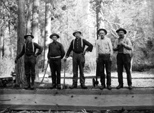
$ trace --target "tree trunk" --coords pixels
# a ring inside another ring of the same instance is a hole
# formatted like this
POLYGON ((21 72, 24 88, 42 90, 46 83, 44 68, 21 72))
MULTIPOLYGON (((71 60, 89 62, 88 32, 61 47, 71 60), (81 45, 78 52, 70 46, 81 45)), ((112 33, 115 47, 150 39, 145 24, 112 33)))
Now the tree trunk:
MULTIPOLYGON (((17 54, 19 54, 22 50, 24 42, 25 28, 25 0, 18 0, 18 32, 17 36, 18 34, 17 47, 17 54)), ((17 68, 16 83, 18 85, 20 85, 25 78, 24 69, 24 59, 23 57, 19 59, 17 64, 17 68)))
POLYGON ((39 4, 39 0, 34 0, 33 3, 33 15, 32 28, 32 33, 34 37, 33 41, 37 43, 38 43, 39 37, 39 29, 38 25, 39 19, 39 8, 38 10, 39 4))
POLYGON ((31 27, 31 23, 32 9, 32 1, 29 0, 28 3, 27 7, 28 5, 28 12, 26 24, 26 34, 31 34, 32 32, 31 27))
MULTIPOLYGON (((96 0, 96 30, 97 28, 96 34, 100 26, 100 22, 98 21, 100 21, 99 16, 101 5, 101 4, 100 0, 96 0)), ((97 38, 98 40, 98 36, 97 34, 97 38)))
MULTIPOLYGON (((49 4, 48 0, 46 0, 45 7, 45 30, 44 43, 44 61, 48 61, 47 60, 47 48, 48 44, 52 41, 51 40, 49 37, 49 36, 51 33, 51 17, 50 19, 51 15, 50 17, 51 14, 49 8, 50 7, 49 4)), ((45 66, 45 62, 44 63, 45 66)))

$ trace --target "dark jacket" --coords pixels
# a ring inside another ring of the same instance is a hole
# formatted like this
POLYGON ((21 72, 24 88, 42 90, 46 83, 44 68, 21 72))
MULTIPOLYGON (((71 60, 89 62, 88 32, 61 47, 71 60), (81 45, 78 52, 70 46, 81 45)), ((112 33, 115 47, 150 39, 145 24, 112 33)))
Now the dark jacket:
POLYGON ((25 54, 27 56, 31 56, 32 55, 37 56, 41 54, 43 49, 42 48, 42 47, 37 44, 38 43, 32 42, 30 43, 25 43, 20 54, 17 56, 17 60, 18 59, 24 55, 25 54), (38 51, 36 54, 36 50, 38 49, 38 51))
POLYGON ((61 56, 61 59, 64 57, 65 53, 64 49, 62 44, 56 41, 57 42, 53 42, 49 44, 49 48, 48 55, 47 56, 49 60, 51 58, 49 57, 54 57, 61 56))
POLYGON ((84 39, 78 38, 77 37, 74 41, 73 39, 68 50, 66 56, 67 58, 69 56, 71 51, 72 51, 76 53, 83 53, 86 45, 87 46, 89 47, 84 51, 90 51, 91 52, 93 48, 93 45, 84 39))

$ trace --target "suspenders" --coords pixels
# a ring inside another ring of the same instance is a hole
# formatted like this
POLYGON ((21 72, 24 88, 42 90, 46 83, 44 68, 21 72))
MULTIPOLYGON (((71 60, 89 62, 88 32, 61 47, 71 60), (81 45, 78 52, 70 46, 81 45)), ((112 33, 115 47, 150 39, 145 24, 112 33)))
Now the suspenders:
MULTIPOLYGON (((32 41, 32 47, 34 53, 34 43, 32 41)), ((25 44, 25 53, 26 51, 26 42, 25 44)))

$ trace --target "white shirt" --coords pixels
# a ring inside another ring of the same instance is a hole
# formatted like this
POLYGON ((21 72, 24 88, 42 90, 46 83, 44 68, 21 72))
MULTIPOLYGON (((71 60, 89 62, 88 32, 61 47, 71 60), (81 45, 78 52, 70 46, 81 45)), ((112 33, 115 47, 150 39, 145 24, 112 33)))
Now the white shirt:
POLYGON ((113 50, 112 45, 110 38, 104 37, 104 39, 98 39, 96 42, 96 58, 98 58, 98 55, 101 54, 108 54, 112 55, 113 54, 113 50))

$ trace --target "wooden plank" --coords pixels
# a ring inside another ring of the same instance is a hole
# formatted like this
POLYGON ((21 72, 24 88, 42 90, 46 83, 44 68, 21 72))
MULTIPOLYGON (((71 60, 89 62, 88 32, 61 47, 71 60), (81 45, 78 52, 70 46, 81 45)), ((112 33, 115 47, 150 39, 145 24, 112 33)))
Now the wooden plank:
POLYGON ((17 89, 0 89, 0 95, 3 94, 1 95, 6 94, 42 94, 47 95, 45 94, 58 95, 62 95, 71 94, 82 95, 80 94, 85 95, 111 95, 126 94, 154 94, 154 88, 134 88, 131 90, 126 89, 128 88, 118 89, 120 90, 115 89, 109 90, 106 89, 102 90, 98 89, 94 88, 96 89, 66 89, 60 90, 54 89, 50 90, 52 89, 39 89, 33 90, 17 89))
MULTIPOLYGON (((132 77, 132 79, 154 79, 154 77, 132 77)), ((96 76, 85 76, 85 79, 91 79, 96 78, 96 76)), ((65 77, 65 79, 73 79, 73 77, 65 77)), ((113 79, 118 79, 118 77, 110 77, 113 79)), ((123 77, 123 79, 128 79, 125 77, 123 77)), ((64 77, 61 77, 61 79, 64 79, 64 77)), ((47 78, 51 78, 49 77, 44 77, 47 78)), ((77 78, 80 79, 80 77, 77 78)), ((100 78, 99 76, 98 78, 100 78)))
POLYGON ((90 110, 98 110, 111 109, 115 109, 115 110, 124 108, 125 109, 139 109, 137 110, 144 109, 154 109, 154 95, 152 94, 129 94, 109 95, 72 95, 68 94, 64 95, 55 95, 47 94, 49 95, 39 94, 6 94, 4 95, 0 95, 1 98, 4 99, 10 99, 10 101, 0 101, 1 110, 2 108, 3 110, 6 106, 9 107, 10 105, 10 109, 19 110, 24 110, 22 109, 31 110, 50 110, 48 109, 55 110, 79 110, 83 109, 90 110))

